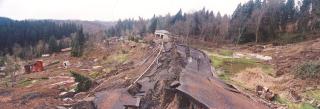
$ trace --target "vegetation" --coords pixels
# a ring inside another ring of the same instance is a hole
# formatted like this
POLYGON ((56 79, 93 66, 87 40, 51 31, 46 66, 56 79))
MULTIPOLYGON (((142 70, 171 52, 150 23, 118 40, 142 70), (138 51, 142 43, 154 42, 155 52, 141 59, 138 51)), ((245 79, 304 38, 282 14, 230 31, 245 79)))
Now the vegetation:
POLYGON ((119 63, 117 64, 122 63, 128 60, 128 54, 116 54, 111 56, 108 58, 109 59, 105 61, 108 63, 119 63))
POLYGON ((37 55, 38 57, 37 52, 42 52, 40 53, 46 52, 46 53, 50 52, 55 51, 59 48, 54 42, 53 39, 57 40, 56 41, 64 38, 70 36, 70 34, 76 32, 78 29, 77 25, 70 23, 63 23, 59 24, 49 20, 29 20, 17 21, 6 18, 0 17, 0 55, 5 55, 3 54, 9 53, 14 54, 12 53, 17 51, 13 50, 15 45, 16 49, 21 49, 21 52, 19 53, 19 57, 24 58, 30 58, 36 55, 37 55), (55 44, 50 47, 51 49, 50 51, 46 48, 46 44, 49 44, 47 43, 55 44), (42 48, 42 50, 38 49, 34 49, 37 48, 42 48))
POLYGON ((306 62, 299 65, 297 67, 295 70, 297 76, 303 78, 319 78, 320 76, 320 61, 309 61, 311 62, 306 62))
POLYGON ((318 101, 320 101, 320 90, 309 90, 311 91, 306 91, 305 94, 308 98, 309 97, 313 98, 318 101))
POLYGON ((3 57, 0 57, 0 66, 4 66, 5 65, 5 61, 3 57))
POLYGON ((219 51, 219 54, 225 56, 232 56, 233 55, 233 51, 229 50, 227 50, 223 49, 219 51))
POLYGON ((50 53, 57 52, 61 49, 58 47, 57 41, 54 36, 51 36, 49 39, 49 43, 48 41, 49 45, 49 51, 50 53))
POLYGON ((221 70, 218 74, 219 78, 223 79, 224 80, 230 80, 230 76, 234 75, 235 74, 240 72, 241 71, 247 69, 245 68, 255 67, 258 65, 255 60, 242 58, 236 58, 230 57, 231 51, 225 50, 227 51, 222 50, 219 54, 214 53, 210 53, 211 60, 212 62, 212 66, 214 66, 216 68, 221 70), (225 55, 220 55, 223 54, 225 55))
POLYGON ((278 96, 275 97, 275 101, 280 104, 283 104, 288 106, 288 109, 318 109, 316 108, 312 105, 312 104, 304 102, 298 103, 294 103, 289 101, 289 100, 278 95, 278 96))
POLYGON ((147 32, 146 31, 145 27, 148 27, 148 32, 153 33, 155 29, 164 29, 168 30, 176 35, 180 36, 184 39, 192 38, 207 41, 212 41, 217 43, 221 43, 226 40, 234 41, 234 43, 238 43, 257 42, 255 43, 273 42, 281 44, 284 43, 293 43, 308 39, 307 34, 312 33, 319 33, 320 27, 320 20, 319 22, 320 14, 320 4, 318 0, 303 0, 297 6, 293 0, 250 0, 243 4, 239 4, 232 16, 222 15, 218 12, 217 13, 204 9, 191 13, 183 13, 181 9, 175 15, 159 16, 154 16, 153 18, 144 20, 140 18, 138 21, 131 19, 120 21, 106 32, 111 36, 128 36, 147 32))
POLYGON ((79 57, 82 56, 85 43, 85 39, 86 40, 82 29, 81 29, 75 34, 77 35, 73 38, 72 43, 72 45, 71 56, 75 57, 79 57))
POLYGON ((93 84, 93 83, 91 79, 87 77, 72 71, 70 72, 75 79, 76 82, 78 82, 77 86, 75 90, 77 92, 84 92, 89 90, 93 84))

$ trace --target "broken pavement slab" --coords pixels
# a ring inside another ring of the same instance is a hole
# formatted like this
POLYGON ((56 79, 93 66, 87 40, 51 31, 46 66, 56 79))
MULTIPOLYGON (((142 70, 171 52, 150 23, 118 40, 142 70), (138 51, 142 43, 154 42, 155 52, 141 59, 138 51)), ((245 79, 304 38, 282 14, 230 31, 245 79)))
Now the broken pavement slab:
MULTIPOLYGON (((182 72, 180 76, 180 80, 181 84, 177 89, 183 93, 184 93, 190 96, 194 99, 205 105, 207 108, 214 109, 227 108, 248 109, 268 109, 268 107, 260 103, 256 102, 245 96, 241 94, 229 90, 233 89, 221 81, 217 78, 213 76, 211 72, 211 68, 209 58, 200 51, 195 49, 190 49, 190 54, 192 58, 193 61, 188 61, 188 63, 185 68, 182 72)), ((181 48, 177 50, 182 50, 179 52, 183 52, 183 48, 181 48)))
POLYGON ((177 109, 184 108, 188 109, 192 107, 196 108, 213 109, 229 108, 242 109, 268 109, 268 107, 262 103, 253 100, 246 96, 230 85, 226 84, 218 78, 214 76, 209 58, 202 52, 196 49, 190 48, 188 46, 179 45, 165 46, 174 48, 164 48, 169 51, 162 53, 158 61, 157 65, 152 66, 148 72, 139 79, 137 87, 132 88, 129 92, 124 88, 120 89, 113 89, 97 93, 94 102, 98 109, 108 109, 131 108, 139 108, 143 109, 158 108, 164 109, 169 108, 177 109), (130 91, 134 93, 129 94, 130 91), (169 105, 173 107, 166 107, 169 105), (178 98, 180 99, 173 99, 178 98), (184 105, 177 105, 182 104, 184 105))

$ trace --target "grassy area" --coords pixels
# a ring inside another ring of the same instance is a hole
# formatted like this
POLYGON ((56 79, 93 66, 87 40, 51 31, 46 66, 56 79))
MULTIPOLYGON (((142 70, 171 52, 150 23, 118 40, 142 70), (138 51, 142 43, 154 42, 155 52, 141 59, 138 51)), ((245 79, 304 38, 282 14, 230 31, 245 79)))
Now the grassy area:
POLYGON ((267 64, 260 63, 259 61, 255 59, 245 58, 234 58, 232 57, 233 51, 227 50, 219 50, 219 52, 207 52, 210 57, 212 62, 212 66, 222 71, 217 75, 220 77, 225 80, 229 80, 229 77, 244 70, 248 68, 260 67, 264 73, 269 74, 267 75, 274 76, 275 71, 271 65, 267 64))
POLYGON ((310 97, 318 101, 320 101, 320 90, 309 90, 311 91, 306 91, 305 94, 307 97, 310 97))
POLYGON ((234 52, 230 50, 226 50, 222 49, 221 51, 220 49, 218 53, 221 55, 226 56, 232 56, 234 52))
POLYGON ((300 103, 298 104, 294 103, 290 103, 292 104, 288 104, 288 108, 291 109, 317 109, 311 105, 312 104, 306 103, 300 103))
POLYGON ((26 87, 34 83, 41 81, 48 80, 48 78, 44 78, 34 79, 27 78, 23 80, 19 82, 18 82, 17 86, 20 87, 26 87))
POLYGON ((32 84, 32 80, 30 79, 26 79, 18 83, 19 88, 20 87, 24 87, 28 86, 32 84))
POLYGON ((274 44, 279 45, 287 44, 291 43, 295 43, 300 42, 305 40, 305 35, 303 33, 299 34, 295 34, 285 33, 286 34, 282 34, 278 36, 278 38, 273 41, 274 44))
POLYGON ((315 107, 308 103, 303 102, 301 103, 295 103, 291 102, 285 98, 278 96, 275 98, 275 102, 280 103, 278 104, 283 104, 288 106, 288 109, 316 109, 315 107))
POLYGON ((96 79, 102 76, 107 73, 108 73, 113 69, 111 68, 106 68, 102 70, 104 71, 102 72, 95 72, 95 71, 90 73, 89 76, 90 78, 95 79, 96 79))
POLYGON ((270 76, 275 76, 275 72, 274 68, 270 65, 266 64, 259 64, 259 65, 262 69, 262 71, 270 76))
MULTIPOLYGON (((241 88, 243 85, 235 81, 229 81, 231 80, 230 78, 236 74, 248 68, 261 68, 263 72, 271 76, 274 76, 275 71, 272 66, 273 65, 265 64, 258 61, 260 60, 245 58, 233 58, 232 56, 233 52, 232 51, 224 50, 219 50, 219 52, 207 52, 212 62, 212 66, 213 66, 217 69, 217 73, 220 79, 237 84, 239 84, 241 88)), ((317 109, 310 104, 305 102, 299 103, 294 103, 287 99, 283 97, 277 96, 275 100, 276 103, 287 105, 289 109, 317 109)), ((318 91, 307 92, 308 97, 309 96, 313 96, 315 99, 320 100, 320 90, 316 90, 318 91)))
POLYGON ((111 56, 106 59, 108 60, 105 60, 105 62, 110 64, 115 63, 122 63, 128 60, 128 54, 113 54, 115 55, 111 55, 111 56))
POLYGON ((256 61, 250 59, 238 58, 232 58, 227 55, 230 55, 227 53, 225 53, 226 56, 218 54, 212 53, 211 52, 210 57, 212 61, 212 65, 216 68, 221 70, 221 71, 218 75, 221 79, 225 80, 229 80, 231 76, 241 71, 246 69, 247 68, 255 67, 256 65, 256 61))
POLYGON ((296 74, 296 76, 303 78, 316 78, 320 77, 320 61, 311 61, 309 62, 305 62, 297 66, 295 70, 296 74))
POLYGON ((219 68, 223 67, 224 68, 232 66, 233 67, 229 69, 232 70, 236 72, 237 71, 239 71, 245 69, 245 68, 255 66, 255 64, 257 64, 255 60, 251 59, 241 58, 234 58, 227 56, 217 54, 213 53, 211 53, 210 56, 212 61, 212 65, 215 67, 219 68))

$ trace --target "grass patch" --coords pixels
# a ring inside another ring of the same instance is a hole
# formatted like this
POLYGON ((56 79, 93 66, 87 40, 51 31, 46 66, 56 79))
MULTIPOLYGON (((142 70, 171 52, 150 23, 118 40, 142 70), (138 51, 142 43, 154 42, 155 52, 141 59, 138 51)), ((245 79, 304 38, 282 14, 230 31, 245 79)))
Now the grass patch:
POLYGON ((24 79, 24 80, 18 83, 18 87, 24 87, 28 86, 32 84, 32 79, 24 79))
POLYGON ((100 72, 98 72, 94 71, 89 74, 89 77, 93 78, 91 79, 96 79, 104 75, 105 74, 110 72, 113 68, 105 68, 100 72))
POLYGON ((95 79, 102 75, 102 73, 98 72, 92 72, 88 75, 92 78, 95 79))
POLYGON ((274 78, 275 74, 275 71, 271 65, 265 64, 261 64, 258 66, 260 66, 263 72, 270 76, 273 76, 274 78))
POLYGON ((308 61, 310 62, 306 62, 301 64, 297 66, 295 70, 296 76, 300 77, 301 78, 319 78, 320 76, 320 61, 308 61))
POLYGON ((20 87, 26 87, 34 83, 41 81, 47 80, 50 78, 44 77, 37 79, 32 79, 28 78, 23 80, 19 82, 18 82, 17 86, 20 87))
POLYGON ((230 80, 230 76, 232 76, 228 73, 222 73, 218 75, 219 78, 223 80, 228 81, 230 80))
POLYGON ((276 45, 282 45, 287 44, 300 42, 305 40, 305 35, 303 33, 299 34, 295 34, 286 33, 279 35, 278 38, 273 41, 273 44, 276 45))
POLYGON ((234 52, 230 50, 226 50, 222 49, 221 51, 220 49, 218 53, 221 55, 226 56, 232 56, 234 52))
POLYGON ((255 67, 256 65, 256 61, 254 60, 242 58, 232 58, 228 56, 225 56, 217 54, 211 53, 210 56, 212 62, 212 66, 214 66, 216 68, 221 70, 220 74, 219 72, 218 74, 219 78, 220 78, 227 81, 230 80, 230 77, 235 74, 240 72, 241 71, 246 69, 247 68, 255 67))
POLYGON ((116 54, 114 55, 113 55, 107 58, 106 63, 112 64, 113 63, 122 63, 128 60, 128 54, 116 54))
POLYGON ((308 103, 302 102, 304 103, 293 103, 286 99, 279 96, 276 96, 275 101, 280 104, 283 104, 288 106, 288 109, 317 109, 315 107, 308 103))
POLYGON ((292 103, 288 105, 288 108, 291 109, 317 109, 311 105, 312 104, 306 103, 300 103, 298 104, 292 103))
POLYGON ((231 73, 238 73, 238 72, 247 68, 254 67, 256 66, 256 61, 250 59, 238 58, 229 58, 217 55, 211 55, 212 65, 217 68, 221 68, 225 71, 231 73))
POLYGON ((320 90, 311 90, 306 92, 305 91, 305 95, 308 97, 310 97, 316 99, 318 101, 320 101, 320 90))
POLYGON ((290 101, 286 99, 281 97, 278 95, 275 97, 275 102, 279 103, 280 104, 289 104, 290 102, 290 101))

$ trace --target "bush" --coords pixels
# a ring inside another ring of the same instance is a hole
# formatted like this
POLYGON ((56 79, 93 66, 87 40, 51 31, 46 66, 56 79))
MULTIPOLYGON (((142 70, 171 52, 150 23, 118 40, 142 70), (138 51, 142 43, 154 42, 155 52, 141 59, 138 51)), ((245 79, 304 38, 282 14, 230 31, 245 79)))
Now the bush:
POLYGON ((320 77, 320 61, 309 61, 311 62, 306 62, 301 64, 297 66, 295 70, 296 76, 303 78, 316 78, 320 77))
POLYGON ((128 39, 128 40, 133 41, 137 43, 138 43, 141 38, 132 36, 131 35, 128 39))
POLYGON ((4 58, 2 57, 0 57, 0 66, 4 66, 5 62, 4 63, 4 58))
POLYGON ((89 90, 93 84, 92 80, 89 78, 75 72, 72 71, 70 72, 75 79, 76 82, 78 82, 77 86, 75 90, 77 92, 84 92, 89 90))

